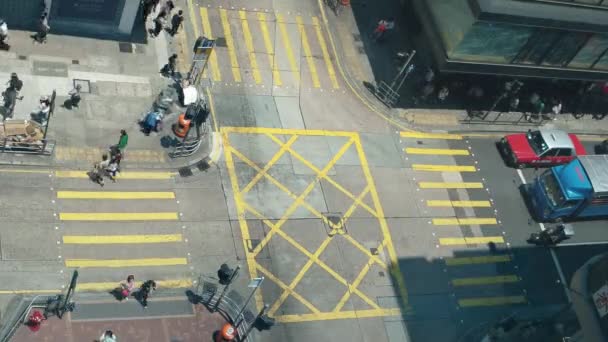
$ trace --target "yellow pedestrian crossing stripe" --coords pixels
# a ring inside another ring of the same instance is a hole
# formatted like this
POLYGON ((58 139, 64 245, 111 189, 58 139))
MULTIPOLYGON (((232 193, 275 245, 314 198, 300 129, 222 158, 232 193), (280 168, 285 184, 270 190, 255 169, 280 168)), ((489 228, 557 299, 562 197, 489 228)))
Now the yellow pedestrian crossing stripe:
POLYGON ((159 234, 155 235, 69 235, 63 236, 63 243, 66 244, 138 244, 161 243, 180 242, 183 240, 181 234, 159 234))
POLYGON ((235 82, 241 82, 241 78, 238 60, 236 54, 235 46, 231 30, 230 24, 228 20, 227 11, 224 9, 220 9, 220 16, 222 25, 224 32, 227 47, 231 65, 232 69, 233 77, 235 82))
POLYGON ((453 245, 468 245, 479 244, 498 243, 503 244, 504 240, 502 236, 491 236, 487 237, 474 237, 452 238, 439 238, 439 244, 444 246, 453 245))
POLYGON ((178 220, 178 213, 174 212, 160 212, 138 213, 111 213, 89 212, 84 213, 59 213, 59 219, 63 221, 147 221, 178 220))
POLYGON ((175 199, 175 195, 174 192, 133 192, 95 191, 57 191, 57 199, 114 199, 120 200, 125 199, 175 199))
POLYGON ((427 200, 426 204, 430 207, 491 207, 491 201, 461 201, 439 200, 427 200))
POLYGON ((274 85, 278 86, 282 86, 282 81, 280 73, 277 66, 275 62, 276 55, 273 47, 273 43, 271 39, 267 25, 267 19, 266 14, 262 12, 257 12, 258 19, 263 38, 267 56, 268 56, 269 62, 270 67, 273 73, 273 81, 274 85))
POLYGON ((502 296, 500 297, 483 297, 462 299, 458 300, 458 305, 462 307, 469 307, 492 306, 496 306, 514 304, 522 304, 527 302, 524 296, 502 296))
POLYGON ((497 224, 496 218, 436 218, 431 220, 434 225, 490 225, 497 224))
POLYGON ((307 62, 312 79, 313 87, 320 88, 320 83, 315 64, 309 43, 308 38, 303 21, 301 16, 297 16, 296 20, 299 30, 302 42, 302 47, 304 51, 304 56, 307 62))
POLYGON ((453 286, 469 286, 492 285, 510 283, 514 283, 520 281, 519 277, 512 275, 506 275, 504 276, 499 276, 479 277, 457 278, 451 280, 453 286))
POLYGON ((455 257, 445 258, 446 265, 451 266, 474 265, 482 264, 501 263, 510 262, 512 259, 511 255, 507 254, 502 255, 489 255, 485 256, 463 257, 455 257))
MULTIPOLYGON (((117 280, 110 282, 79 282, 76 290, 82 292, 106 291, 110 291, 116 288, 118 283, 119 283, 125 280, 117 280)), ((157 287, 162 289, 187 288, 191 288, 193 285, 193 281, 190 279, 171 279, 169 280, 155 280, 157 287)), ((135 286, 138 287, 140 286, 142 282, 135 282, 135 286)))
POLYGON ((336 75, 330 55, 328 51, 323 33, 321 30, 321 26, 317 17, 313 15, 312 19, 314 28, 315 28, 316 34, 322 50, 323 56, 326 66, 332 85, 334 89, 338 89, 339 87, 336 75))
POLYGON ((468 156, 470 151, 463 149, 446 149, 424 148, 405 148, 405 152, 408 154, 431 155, 445 155, 464 156, 468 156))
MULTIPOLYGON (((209 63, 211 70, 213 80, 217 82, 221 81, 221 73, 218 65, 217 56, 215 49, 213 49, 209 57, 209 63)), ((202 20, 203 30, 203 35, 208 38, 211 39, 213 36, 210 24, 208 12, 207 8, 203 7, 200 7, 200 15, 202 20)))
MULTIPOLYGON (((172 172, 131 172, 125 171, 117 174, 116 178, 120 180, 121 179, 138 180, 159 180, 172 179, 178 173, 172 172)), ((54 175, 58 178, 90 178, 87 171, 55 171, 54 175)))
POLYGON ((253 40, 252 36, 247 19, 246 12, 241 9, 239 12, 245 44, 248 54, 253 75, 256 84, 261 84, 262 80, 255 53, 253 44, 253 40))
POLYGON ((424 171, 445 172, 476 172, 477 170, 475 166, 446 165, 424 164, 413 164, 412 166, 413 170, 418 171, 424 171))
POLYGON ((483 184, 479 182, 419 182, 419 187, 422 189, 479 189, 483 188, 483 184))
POLYGON ((293 49, 292 49, 285 21, 282 14, 277 13, 276 16, 277 25, 279 29, 282 40, 283 46, 286 52, 291 69, 291 70, 296 77, 297 81, 299 81, 299 72, 298 65, 294 56, 293 49))
POLYGON ((105 267, 110 268, 133 267, 165 266, 187 265, 187 258, 142 258, 140 259, 65 259, 65 267, 76 268, 98 268, 105 267))
POLYGON ((400 136, 406 138, 432 139, 453 140, 462 140, 462 136, 457 134, 439 133, 427 133, 421 132, 405 131, 400 132, 400 136))

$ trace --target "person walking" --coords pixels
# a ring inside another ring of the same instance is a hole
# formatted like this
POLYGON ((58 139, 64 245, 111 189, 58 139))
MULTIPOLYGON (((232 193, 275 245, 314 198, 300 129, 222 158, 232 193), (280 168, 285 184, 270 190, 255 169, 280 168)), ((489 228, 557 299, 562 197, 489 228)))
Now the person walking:
POLYGON ((110 330, 106 330, 101 336, 99 339, 99 342, 117 342, 117 338, 115 334, 110 330))
POLYGON ((169 0, 160 8, 158 16, 162 16, 165 19, 169 16, 171 12, 175 7, 175 6, 172 0, 169 0))
POLYGON ((126 149, 128 142, 128 137, 127 132, 123 129, 121 129, 120 134, 119 143, 118 141, 117 147, 121 153, 126 149))
POLYGON ((144 0, 142 1, 143 15, 143 20, 145 24, 147 21, 147 19, 152 12, 155 7, 155 0, 144 0))
POLYGON ((93 181, 97 183, 102 187, 105 185, 103 176, 106 172, 105 170, 109 165, 110 161, 108 158, 107 154, 102 155, 102 161, 94 164, 93 169, 91 172, 91 177, 93 181))
POLYGON ((121 294, 123 299, 127 300, 130 298, 128 298, 132 292, 135 286, 134 275, 129 275, 126 280, 126 283, 121 284, 121 294))
POLYGON ((178 56, 177 54, 172 54, 168 59, 168 63, 161 69, 160 73, 164 76, 168 76, 173 77, 175 74, 177 60, 178 56))
POLYGON ((153 24, 154 24, 153 28, 148 31, 150 35, 152 38, 156 38, 160 33, 162 31, 163 23, 163 18, 158 16, 153 20, 153 24))
POLYGON ((183 12, 184 11, 180 10, 174 15, 173 16, 171 22, 172 26, 169 32, 170 35, 173 36, 177 33, 181 25, 184 20, 183 12))
POLYGON ((50 27, 48 23, 48 15, 45 11, 41 16, 39 20, 37 33, 33 36, 36 42, 41 43, 46 43, 46 37, 49 31, 50 31, 50 27))
POLYGON ((151 291, 157 290, 156 289, 156 284, 154 280, 148 280, 142 284, 139 291, 139 298, 144 308, 147 308, 148 304, 148 299, 151 291))

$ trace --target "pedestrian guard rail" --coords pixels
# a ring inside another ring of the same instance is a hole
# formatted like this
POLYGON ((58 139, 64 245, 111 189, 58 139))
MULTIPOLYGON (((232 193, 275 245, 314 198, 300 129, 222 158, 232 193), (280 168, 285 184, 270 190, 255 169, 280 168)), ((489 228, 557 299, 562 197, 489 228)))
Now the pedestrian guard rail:
POLYGON ((6 137, 1 139, 0 140, 0 153, 14 153, 25 154, 46 155, 50 155, 53 153, 55 145, 56 145, 55 140, 46 139, 34 141, 28 141, 11 137, 6 137))
POLYGON ((13 299, 6 308, 0 324, 0 342, 9 342, 19 327, 26 323, 31 309, 36 308, 47 308, 49 302, 53 301, 58 296, 54 295, 40 295, 33 297, 18 296, 13 299))

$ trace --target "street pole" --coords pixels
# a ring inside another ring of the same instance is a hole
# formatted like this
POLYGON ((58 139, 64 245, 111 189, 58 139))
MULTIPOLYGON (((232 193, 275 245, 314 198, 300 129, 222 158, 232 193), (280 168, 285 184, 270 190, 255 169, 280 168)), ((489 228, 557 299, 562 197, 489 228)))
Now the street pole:
POLYGON ((259 318, 263 316, 266 311, 269 307, 269 305, 268 304, 264 304, 263 308, 260 311, 253 322, 251 323, 245 332, 241 338, 240 336, 240 341, 246 341, 246 339, 249 334, 253 329, 256 322, 259 318))
POLYGON ((225 295, 229 287, 232 282, 236 277, 240 268, 240 265, 237 265, 230 278, 228 282, 225 286, 217 301, 214 306, 214 311, 217 311, 217 309, 219 306, 219 304, 225 295))
POLYGON ((70 283, 68 290, 66 294, 63 302, 58 309, 58 317, 61 318, 67 309, 69 301, 75 290, 77 283, 78 275, 79 275, 77 270, 74 270, 70 283))
POLYGON ((237 315, 235 316, 238 321, 239 322, 235 325, 235 329, 237 329, 244 320, 244 318, 240 319, 241 314, 244 312, 248 304, 255 293, 262 283, 265 278, 262 276, 262 277, 253 279, 248 286, 248 287, 253 288, 253 289, 250 294, 246 301, 237 315))

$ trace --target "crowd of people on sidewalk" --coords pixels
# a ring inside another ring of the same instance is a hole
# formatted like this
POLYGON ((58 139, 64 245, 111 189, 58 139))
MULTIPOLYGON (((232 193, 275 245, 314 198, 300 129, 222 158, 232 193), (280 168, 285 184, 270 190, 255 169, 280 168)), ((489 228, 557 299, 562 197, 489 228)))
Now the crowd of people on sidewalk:
MULTIPOLYGON (((159 36, 164 27, 171 36, 177 34, 184 20, 183 10, 176 8, 172 0, 166 0, 161 6, 156 16, 152 21, 152 26, 147 32, 154 38, 159 36)), ((147 26, 147 21, 151 14, 155 12, 160 3, 160 0, 143 0, 142 2, 144 22, 147 26)))

